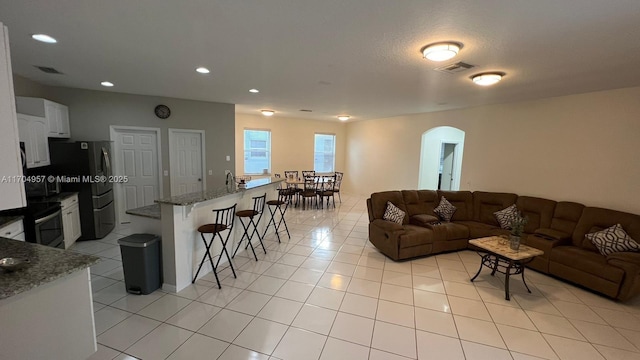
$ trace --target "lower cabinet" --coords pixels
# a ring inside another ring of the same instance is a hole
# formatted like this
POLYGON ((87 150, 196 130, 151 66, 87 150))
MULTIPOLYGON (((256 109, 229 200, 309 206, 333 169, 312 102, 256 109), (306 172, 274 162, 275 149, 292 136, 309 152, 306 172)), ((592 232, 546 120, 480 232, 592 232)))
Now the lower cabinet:
POLYGON ((22 219, 19 219, 0 228, 0 236, 16 240, 25 241, 25 237, 23 223, 22 219))
POLYGON ((61 202, 63 226, 63 231, 65 250, 71 247, 81 235, 81 229, 79 208, 77 195, 74 195, 61 202))

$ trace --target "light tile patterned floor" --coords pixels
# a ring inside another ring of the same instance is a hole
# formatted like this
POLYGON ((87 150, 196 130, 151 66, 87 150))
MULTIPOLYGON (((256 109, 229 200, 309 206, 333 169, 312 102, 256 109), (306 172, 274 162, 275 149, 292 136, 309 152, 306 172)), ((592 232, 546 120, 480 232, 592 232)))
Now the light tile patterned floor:
POLYGON ((229 269, 221 270, 222 290, 217 289, 211 273, 176 295, 159 291, 139 297, 125 293, 117 239, 130 233, 124 226, 102 240, 77 243, 73 250, 101 256, 104 260, 91 268, 95 316, 99 351, 90 359, 285 359, 302 360, 325 359, 516 359, 640 359, 640 297, 627 304, 618 303, 533 271, 527 271, 527 281, 533 293, 528 294, 517 277, 512 278, 512 301, 504 300, 503 279, 484 271, 473 284, 468 280, 478 269, 480 258, 472 250, 450 253, 399 263, 388 260, 367 242, 368 223, 365 198, 345 195, 336 209, 313 210, 289 209, 287 217, 292 236, 279 244, 271 234, 266 242, 268 255, 260 254, 258 263, 240 253, 234 261, 239 277, 234 279, 229 269))

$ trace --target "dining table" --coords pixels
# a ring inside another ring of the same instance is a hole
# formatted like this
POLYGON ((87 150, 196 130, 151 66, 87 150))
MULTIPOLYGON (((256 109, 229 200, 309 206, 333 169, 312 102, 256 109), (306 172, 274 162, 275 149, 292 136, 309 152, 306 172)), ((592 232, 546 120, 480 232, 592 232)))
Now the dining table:
MULTIPOLYGON (((289 177, 285 179, 284 183, 286 184, 288 189, 299 189, 304 188, 305 180, 304 178, 289 177)), ((331 176, 326 176, 318 175, 314 177, 314 183, 319 183, 328 184, 333 183, 335 177, 331 176)), ((298 196, 296 196, 296 200, 294 204, 295 207, 299 206, 298 196)))

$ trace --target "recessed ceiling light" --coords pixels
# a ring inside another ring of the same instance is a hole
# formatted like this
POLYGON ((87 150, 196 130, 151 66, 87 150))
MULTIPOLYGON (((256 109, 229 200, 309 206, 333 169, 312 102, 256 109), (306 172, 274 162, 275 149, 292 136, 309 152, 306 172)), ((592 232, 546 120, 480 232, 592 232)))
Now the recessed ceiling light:
POLYGON ((434 61, 444 61, 452 58, 456 56, 462 46, 462 44, 450 42, 446 43, 437 43, 426 46, 422 51, 424 58, 434 61))
POLYGON ((100 85, 107 87, 113 87, 114 85, 114 84, 108 81, 104 81, 100 83, 102 84, 100 85))
POLYGON ((350 119, 350 116, 346 115, 341 115, 337 116, 338 119, 342 121, 346 121, 350 119))
POLYGON ((501 80, 504 75, 505 74, 497 73, 485 73, 481 74, 473 75, 472 80, 475 84, 483 86, 487 86, 495 84, 501 80))
POLYGON ((259 93, 259 90, 254 88, 253 88, 249 90, 249 92, 254 93, 259 93))
POLYGON ((57 40, 54 38, 48 35, 44 34, 33 34, 31 37, 35 40, 42 42, 53 44, 53 43, 57 43, 57 40))
POLYGON ((206 74, 210 73, 210 70, 204 67, 200 67, 196 68, 196 70, 197 72, 202 74, 206 74))
POLYGON ((261 113, 265 116, 271 116, 275 114, 275 111, 266 109, 262 109, 264 110, 261 110, 261 113))

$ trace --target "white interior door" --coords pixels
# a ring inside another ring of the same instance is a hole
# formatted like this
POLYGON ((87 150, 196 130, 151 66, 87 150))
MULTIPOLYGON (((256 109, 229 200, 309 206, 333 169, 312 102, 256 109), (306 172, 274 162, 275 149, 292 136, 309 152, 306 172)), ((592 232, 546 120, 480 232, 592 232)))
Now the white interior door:
POLYGON ((443 143, 442 150, 443 153, 442 158, 442 172, 441 183, 440 190, 452 190, 452 186, 454 178, 454 164, 455 152, 456 144, 443 143))
POLYGON ((206 189, 204 173, 204 131, 198 130, 169 129, 170 160, 172 196, 201 191, 206 189))
POLYGON ((158 132, 154 129, 145 130, 123 129, 116 129, 114 143, 114 158, 116 175, 125 175, 128 181, 115 184, 118 198, 117 204, 120 223, 128 223, 130 219, 126 212, 126 210, 153 204, 160 196, 158 142, 158 132))

